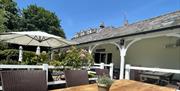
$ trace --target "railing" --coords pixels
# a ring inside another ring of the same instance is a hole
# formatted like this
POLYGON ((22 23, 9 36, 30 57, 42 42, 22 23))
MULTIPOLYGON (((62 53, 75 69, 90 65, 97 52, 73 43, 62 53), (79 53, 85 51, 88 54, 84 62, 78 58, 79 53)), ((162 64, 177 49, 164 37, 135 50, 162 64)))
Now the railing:
POLYGON ((136 70, 149 71, 154 71, 158 72, 171 73, 180 74, 180 70, 174 69, 170 69, 156 68, 143 67, 131 66, 130 64, 126 64, 125 69, 125 79, 128 79, 129 81, 130 77, 130 70, 133 70, 131 69, 136 70))
MULTIPOLYGON (((42 64, 44 65, 0 65, 0 69, 25 69, 29 70, 34 69, 41 69, 46 71, 46 79, 48 83, 48 69, 60 69, 64 67, 62 66, 51 66, 47 64, 42 64)), ((95 68, 104 69, 106 67, 110 67, 110 69, 109 74, 112 80, 113 76, 113 63, 109 64, 99 63, 101 64, 94 64, 94 66, 89 67, 91 68, 95 68)))
MULTIPOLYGON (((174 69, 170 69, 156 68, 143 67, 131 66, 130 64, 126 64, 125 69, 125 79, 130 80, 130 70, 135 70, 148 71, 153 71, 167 73, 171 73, 180 74, 180 70, 174 69)), ((177 89, 176 91, 180 91, 180 90, 177 89)))
POLYGON ((105 67, 109 67, 109 74, 112 80, 113 78, 113 68, 114 64, 113 63, 107 64, 102 63, 98 64, 95 63, 94 66, 90 67, 91 68, 95 68, 104 69, 105 67), (98 68, 98 66, 99 66, 99 67, 98 68))

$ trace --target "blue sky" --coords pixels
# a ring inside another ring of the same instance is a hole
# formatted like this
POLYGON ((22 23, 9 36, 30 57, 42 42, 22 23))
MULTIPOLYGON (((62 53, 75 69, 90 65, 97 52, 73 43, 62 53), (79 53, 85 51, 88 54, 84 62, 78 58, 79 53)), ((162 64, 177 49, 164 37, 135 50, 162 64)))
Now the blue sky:
POLYGON ((75 34, 75 33, 80 31, 81 30, 85 29, 98 27, 101 22, 104 22, 106 26, 113 26, 118 27, 122 26, 124 18, 124 14, 125 14, 130 24, 131 23, 150 18, 164 14, 175 11, 180 10, 180 0, 15 0, 17 3, 19 8, 26 8, 27 6, 31 4, 35 4, 38 6, 43 7, 48 10, 55 13, 61 20, 61 24, 66 34, 67 39, 71 39, 75 34))

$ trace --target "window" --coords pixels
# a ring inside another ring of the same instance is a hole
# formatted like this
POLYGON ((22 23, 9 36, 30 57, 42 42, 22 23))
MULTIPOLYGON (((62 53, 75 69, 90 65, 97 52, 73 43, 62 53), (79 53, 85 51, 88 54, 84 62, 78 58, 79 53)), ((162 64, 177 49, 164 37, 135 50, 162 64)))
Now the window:
POLYGON ((95 63, 104 63, 108 64, 112 63, 112 53, 94 53, 94 59, 95 63))

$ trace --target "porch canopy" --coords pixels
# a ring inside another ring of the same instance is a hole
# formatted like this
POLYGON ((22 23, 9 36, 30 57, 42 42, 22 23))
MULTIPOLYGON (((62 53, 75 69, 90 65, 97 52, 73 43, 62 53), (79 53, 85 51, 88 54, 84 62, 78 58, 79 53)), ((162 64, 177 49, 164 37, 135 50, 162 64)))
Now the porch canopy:
MULTIPOLYGON (((77 36, 74 38, 72 40, 80 43, 76 45, 83 48, 88 48, 89 52, 92 53, 93 49, 97 47, 98 45, 107 44, 111 44, 115 45, 119 49, 120 55, 120 79, 123 79, 124 77, 124 72, 125 58, 128 48, 133 44, 138 41, 149 38, 154 38, 164 36, 171 36, 180 38, 180 11, 176 11, 168 14, 163 15, 153 18, 135 23, 131 24, 127 24, 123 26, 118 28, 110 27, 100 27, 97 32, 95 28, 95 33, 85 35, 81 36, 77 36)), ((65 47, 60 47, 61 49, 64 48, 69 47, 67 46, 65 47)), ((58 49, 60 48, 56 48, 54 50, 58 49)))

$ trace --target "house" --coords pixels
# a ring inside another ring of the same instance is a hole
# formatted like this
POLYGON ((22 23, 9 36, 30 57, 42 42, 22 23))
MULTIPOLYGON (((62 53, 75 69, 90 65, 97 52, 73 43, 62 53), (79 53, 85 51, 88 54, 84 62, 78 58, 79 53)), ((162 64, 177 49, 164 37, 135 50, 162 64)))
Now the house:
MULTIPOLYGON (((180 11, 175 11, 177 12, 174 12, 163 15, 145 20, 130 24, 129 25, 127 21, 123 26, 117 28, 111 27, 107 27, 102 23, 99 28, 91 29, 86 30, 88 31, 82 31, 76 34, 74 38, 72 38, 72 41, 78 42, 77 46, 88 50, 94 57, 96 63, 102 63, 100 62, 109 63, 114 63, 114 68, 120 69, 120 79, 124 79, 124 65, 127 64, 143 66, 148 67, 157 67, 161 68, 180 69, 180 11)), ((57 48, 58 49, 63 49, 67 47, 69 46, 65 47, 57 48)), ((176 77, 176 78, 180 78, 180 77, 176 77)))

